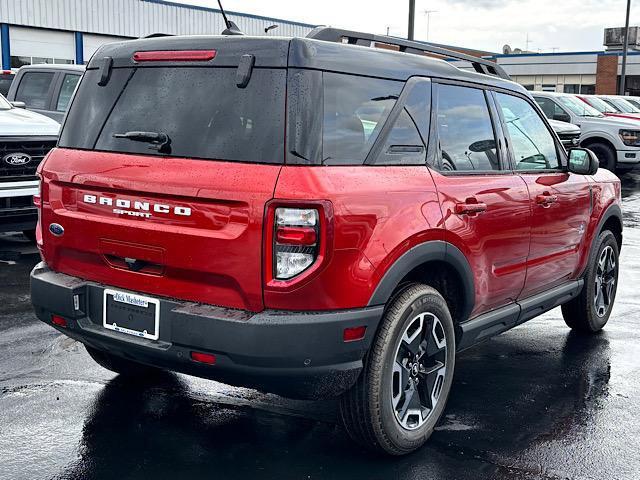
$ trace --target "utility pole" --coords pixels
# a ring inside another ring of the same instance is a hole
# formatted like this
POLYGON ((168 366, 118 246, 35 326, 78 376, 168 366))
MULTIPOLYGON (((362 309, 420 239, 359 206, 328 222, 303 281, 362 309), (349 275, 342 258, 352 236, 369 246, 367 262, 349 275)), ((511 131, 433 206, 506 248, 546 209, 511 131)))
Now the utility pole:
POLYGON ((408 29, 408 39, 410 40, 414 40, 414 35, 415 13, 415 0, 409 0, 409 6, 408 29))
POLYGON ((424 10, 424 12, 427 18, 427 25, 426 38, 427 42, 429 40, 430 22, 430 16, 432 13, 436 13, 439 11, 433 10, 424 10))
POLYGON ((623 48, 622 65, 620 82, 619 91, 619 95, 625 95, 626 89, 626 76, 627 58, 629 42, 629 28, 630 14, 631 0, 627 0, 626 18, 623 44, 623 48))

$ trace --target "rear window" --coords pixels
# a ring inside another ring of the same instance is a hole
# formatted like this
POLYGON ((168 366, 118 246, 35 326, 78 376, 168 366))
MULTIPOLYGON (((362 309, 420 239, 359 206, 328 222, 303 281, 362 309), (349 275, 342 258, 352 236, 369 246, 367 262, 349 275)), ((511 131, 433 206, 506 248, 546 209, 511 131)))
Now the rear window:
POLYGON ((166 67, 134 69, 115 69, 106 87, 98 86, 98 72, 87 72, 69 112, 60 141, 60 146, 72 148, 88 148, 102 151, 261 163, 283 163, 284 157, 286 71, 282 69, 254 69, 251 80, 245 89, 236 86, 236 68, 166 67), (149 142, 113 137, 128 132, 152 132, 166 134, 171 141, 170 151, 161 153, 151 149, 149 142), (84 124, 85 128, 75 128, 84 124))
POLYGON ((28 72, 23 75, 20 81, 15 98, 18 101, 24 102, 28 108, 39 109, 46 109, 48 106, 48 97, 50 88, 55 74, 51 72, 28 72))

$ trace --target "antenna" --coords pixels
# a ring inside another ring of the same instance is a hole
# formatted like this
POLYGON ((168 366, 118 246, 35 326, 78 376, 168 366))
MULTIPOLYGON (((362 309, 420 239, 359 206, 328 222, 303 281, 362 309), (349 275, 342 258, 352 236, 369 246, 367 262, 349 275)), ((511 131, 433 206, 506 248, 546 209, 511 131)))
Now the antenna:
POLYGON ((218 0, 219 7, 223 17, 226 27, 226 28, 222 33, 222 35, 245 35, 234 22, 229 20, 227 17, 223 7, 222 6, 221 0, 218 0))

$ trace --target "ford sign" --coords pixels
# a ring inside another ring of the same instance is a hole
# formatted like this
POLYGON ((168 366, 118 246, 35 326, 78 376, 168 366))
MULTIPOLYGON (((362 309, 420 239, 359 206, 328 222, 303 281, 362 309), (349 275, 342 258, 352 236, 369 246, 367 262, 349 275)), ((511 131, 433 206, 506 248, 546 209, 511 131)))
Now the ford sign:
POLYGON ((22 166, 27 164, 31 162, 32 158, 29 154, 23 153, 17 152, 19 153, 12 153, 8 154, 3 157, 3 161, 7 164, 13 166, 22 166))

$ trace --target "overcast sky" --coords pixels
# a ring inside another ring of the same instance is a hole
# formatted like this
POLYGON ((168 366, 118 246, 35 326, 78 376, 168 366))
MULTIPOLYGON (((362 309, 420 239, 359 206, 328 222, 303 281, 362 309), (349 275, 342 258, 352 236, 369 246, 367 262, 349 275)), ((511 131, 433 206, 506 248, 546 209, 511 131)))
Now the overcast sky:
MULTIPOLYGON (((504 44, 525 49, 528 32, 530 50, 548 52, 555 48, 559 51, 602 50, 603 31, 605 27, 624 26, 626 0, 540 0, 536 1, 498 0, 416 0, 416 39, 427 40, 427 20, 424 10, 437 10, 430 17, 429 41, 499 52, 504 44)), ((223 6, 228 10, 300 21, 312 24, 321 24, 385 34, 388 26, 392 35, 406 36, 407 26, 408 0, 223 0, 223 6)), ((182 3, 189 3, 217 8, 217 0, 173 0, 182 3)), ((632 8, 631 25, 640 23, 640 4, 635 12, 632 8)))

